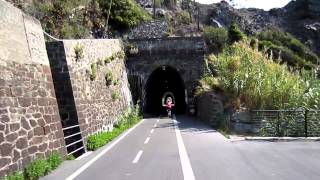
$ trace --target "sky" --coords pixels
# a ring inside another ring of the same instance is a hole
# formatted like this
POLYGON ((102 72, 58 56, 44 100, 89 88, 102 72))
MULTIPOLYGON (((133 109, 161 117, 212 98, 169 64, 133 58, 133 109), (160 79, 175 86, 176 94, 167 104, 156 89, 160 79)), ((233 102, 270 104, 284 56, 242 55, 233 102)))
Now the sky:
MULTIPOLYGON (((283 7, 291 1, 292 0, 234 0, 235 4, 235 8, 248 8, 252 7, 253 8, 257 8, 267 10, 269 10, 273 8, 279 8, 283 7)), ((210 4, 219 2, 222 0, 195 0, 198 2, 204 4, 210 4)))

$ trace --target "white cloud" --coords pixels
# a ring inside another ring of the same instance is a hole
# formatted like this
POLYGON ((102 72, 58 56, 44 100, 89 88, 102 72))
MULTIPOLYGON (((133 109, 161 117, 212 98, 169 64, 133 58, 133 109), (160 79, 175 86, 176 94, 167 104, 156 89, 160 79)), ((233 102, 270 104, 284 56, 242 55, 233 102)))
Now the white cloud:
MULTIPOLYGON (((235 6, 235 8, 251 8, 249 7, 264 9, 264 10, 268 10, 274 8, 279 8, 283 7, 291 1, 292 0, 234 0, 235 6)), ((198 2, 205 4, 210 4, 219 2, 222 0, 195 0, 198 2)))

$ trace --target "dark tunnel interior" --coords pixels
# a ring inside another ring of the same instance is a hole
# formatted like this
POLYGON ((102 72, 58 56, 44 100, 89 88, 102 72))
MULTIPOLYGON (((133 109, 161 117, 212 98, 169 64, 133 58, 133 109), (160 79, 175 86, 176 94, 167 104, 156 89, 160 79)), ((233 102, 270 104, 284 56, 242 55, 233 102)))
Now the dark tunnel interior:
POLYGON ((162 99, 165 94, 173 94, 174 102, 175 105, 173 109, 173 113, 185 113, 186 106, 185 99, 185 88, 184 83, 182 79, 177 70, 169 66, 162 66, 155 70, 151 75, 148 80, 146 84, 146 94, 145 98, 146 102, 144 110, 147 114, 157 115, 164 114, 166 111, 164 107, 162 107, 162 99))

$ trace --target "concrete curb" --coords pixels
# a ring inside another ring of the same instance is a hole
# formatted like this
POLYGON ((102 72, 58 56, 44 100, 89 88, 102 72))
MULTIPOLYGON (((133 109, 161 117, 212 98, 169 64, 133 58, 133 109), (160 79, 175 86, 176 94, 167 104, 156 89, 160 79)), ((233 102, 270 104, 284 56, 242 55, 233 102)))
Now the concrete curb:
POLYGON ((246 137, 234 136, 230 136, 230 141, 260 141, 277 142, 290 142, 294 141, 311 142, 315 142, 319 141, 320 143, 320 137, 306 137, 308 138, 302 137, 246 137))

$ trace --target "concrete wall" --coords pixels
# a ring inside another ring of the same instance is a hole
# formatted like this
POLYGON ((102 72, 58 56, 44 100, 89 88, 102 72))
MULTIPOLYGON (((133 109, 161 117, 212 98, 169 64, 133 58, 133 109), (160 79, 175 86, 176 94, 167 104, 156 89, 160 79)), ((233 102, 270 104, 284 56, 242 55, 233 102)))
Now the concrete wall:
POLYGON ((7 2, 0 0, 0 100, 0 177, 7 173, 17 170, 21 170, 24 166, 37 156, 43 156, 48 154, 53 151, 58 151, 62 154, 65 154, 63 135, 61 128, 60 118, 48 59, 41 27, 39 22, 31 17, 24 15, 19 9, 15 8, 7 2))
POLYGON ((174 38, 144 39, 129 40, 129 43, 137 48, 138 50, 137 54, 130 54, 128 51, 128 59, 126 63, 128 70, 128 74, 131 76, 138 76, 140 80, 139 85, 142 90, 137 89, 132 91, 140 91, 141 93, 140 98, 144 104, 145 86, 148 79, 154 70, 164 65, 172 67, 176 69, 180 75, 184 82, 185 86, 187 90, 188 98, 188 105, 192 104, 194 100, 193 97, 193 91, 202 75, 205 67, 204 52, 204 42, 202 38, 198 37, 176 37, 174 38))
POLYGON ((103 130, 107 130, 111 128, 119 115, 131 104, 131 95, 127 79, 126 69, 124 65, 124 57, 119 57, 119 55, 124 54, 121 40, 104 39, 106 40, 67 40, 59 42, 48 42, 47 45, 48 54, 51 64, 59 104, 62 115, 63 126, 68 126, 69 121, 77 121, 80 125, 81 131, 84 138, 93 133, 103 130), (106 85, 105 74, 111 71, 114 81, 111 85, 106 85), (91 69, 91 64, 96 64, 97 68, 96 79, 90 79, 91 69), (84 55, 80 58, 76 59, 76 47, 82 49, 84 55), (111 56, 118 57, 106 64, 105 59, 110 59, 111 56), (118 94, 120 98, 112 98, 113 94, 118 94))

